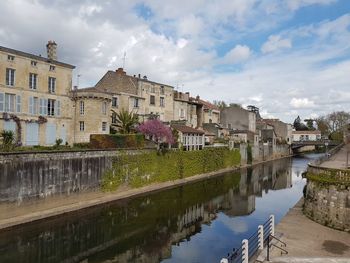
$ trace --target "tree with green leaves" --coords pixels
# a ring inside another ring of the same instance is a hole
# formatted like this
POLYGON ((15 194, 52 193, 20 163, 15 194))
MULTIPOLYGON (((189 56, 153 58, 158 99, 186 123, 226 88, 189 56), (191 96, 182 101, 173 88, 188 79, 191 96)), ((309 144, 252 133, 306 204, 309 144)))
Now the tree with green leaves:
POLYGON ((301 119, 299 115, 295 120, 294 119, 293 125, 295 129, 295 130, 300 131, 298 130, 303 131, 308 130, 308 128, 305 124, 301 122, 301 119))
POLYGON ((13 132, 14 131, 9 131, 3 130, 0 134, 1 144, 4 151, 10 151, 14 145, 15 136, 13 132))
POLYGON ((112 124, 111 126, 116 128, 121 134, 127 134, 131 133, 135 131, 135 127, 138 123, 138 115, 132 112, 130 112, 124 109, 122 109, 118 112, 112 110, 112 124))
POLYGON ((306 122, 306 125, 309 130, 315 130, 314 123, 315 120, 310 118, 309 119, 305 119, 304 122, 306 122))

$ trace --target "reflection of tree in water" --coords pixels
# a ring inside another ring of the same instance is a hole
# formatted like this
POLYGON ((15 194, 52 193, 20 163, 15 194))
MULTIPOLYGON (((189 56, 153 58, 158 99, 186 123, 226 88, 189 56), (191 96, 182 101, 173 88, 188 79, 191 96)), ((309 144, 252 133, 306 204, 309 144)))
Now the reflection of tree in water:
POLYGON ((260 195, 264 189, 280 189, 287 187, 288 175, 292 174, 285 171, 290 165, 290 158, 279 161, 257 166, 253 169, 243 170, 239 173, 228 174, 196 183, 183 186, 130 200, 126 200, 80 212, 70 216, 45 221, 4 233, 0 235, 0 262, 27 262, 28 257, 33 262, 60 262, 64 260, 69 260, 74 262, 86 259, 90 262, 102 262, 106 260, 117 262, 135 261, 140 262, 155 262, 171 256, 171 244, 178 244, 183 240, 188 240, 195 234, 201 231, 201 224, 208 224, 215 219, 217 211, 222 211, 230 216, 245 215, 255 210, 255 195, 260 195))

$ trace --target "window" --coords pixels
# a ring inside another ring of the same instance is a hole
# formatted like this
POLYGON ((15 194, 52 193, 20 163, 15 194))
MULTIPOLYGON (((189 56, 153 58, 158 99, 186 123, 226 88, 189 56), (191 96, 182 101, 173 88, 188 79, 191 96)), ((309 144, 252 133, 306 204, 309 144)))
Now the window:
POLYGON ((50 116, 55 116, 55 100, 51 99, 48 99, 47 102, 48 102, 47 105, 47 115, 50 116))
POLYGON ((151 89, 151 93, 155 93, 155 88, 152 84, 151 89))
POLYGON ((113 124, 117 123, 117 115, 114 111, 112 114, 112 122, 113 124))
POLYGON ((16 56, 10 55, 8 55, 8 61, 12 61, 10 62, 14 61, 15 57, 16 56))
POLYGON ((7 68, 6 71, 6 85, 10 86, 14 86, 15 80, 15 69, 7 68))
POLYGON ((164 86, 161 86, 160 89, 160 94, 162 95, 166 94, 164 92, 164 86))
POLYGON ((107 113, 107 102, 102 102, 102 114, 106 115, 107 113))
POLYGON ((180 109, 180 118, 184 118, 185 117, 185 113, 184 109, 180 109))
POLYGON ((47 99, 41 98, 39 100, 39 114, 43 116, 47 115, 47 111, 48 107, 47 108, 48 103, 47 99))
POLYGON ((155 96, 154 95, 150 95, 150 105, 155 105, 155 96))
POLYGON ((113 97, 112 100, 112 107, 118 107, 118 98, 117 97, 113 97))
POLYGON ((160 105, 161 107, 165 107, 165 102, 164 97, 160 97, 160 105))
POLYGON ((37 89, 37 74, 31 73, 29 75, 29 88, 32 89, 37 89))
POLYGON ((16 96, 17 103, 16 107, 17 105, 17 110, 16 108, 17 112, 21 112, 21 96, 19 95, 16 96))
POLYGON ((50 77, 48 79, 48 91, 51 93, 55 93, 56 83, 56 78, 50 77))
POLYGON ((134 108, 138 108, 139 106, 139 98, 134 98, 134 108))
POLYGON ((5 97, 4 110, 6 112, 14 112, 15 110, 15 96, 16 98, 15 94, 11 94, 5 93, 5 97))
POLYGON ((55 71, 55 66, 51 65, 50 64, 49 70, 51 71, 55 71))
POLYGON ((102 122, 102 131, 106 131, 107 129, 107 122, 102 122))
POLYGON ((80 115, 84 115, 84 101, 80 101, 80 115))
POLYGON ((38 112, 39 103, 38 105, 39 101, 39 99, 36 97, 29 97, 29 110, 28 108, 29 114, 37 115, 40 110, 40 108, 38 112))
POLYGON ((37 66, 37 62, 35 61, 31 61, 31 66, 36 67, 37 66))
POLYGON ((80 121, 79 124, 80 128, 79 126, 80 131, 84 131, 85 130, 85 126, 84 121, 80 121))

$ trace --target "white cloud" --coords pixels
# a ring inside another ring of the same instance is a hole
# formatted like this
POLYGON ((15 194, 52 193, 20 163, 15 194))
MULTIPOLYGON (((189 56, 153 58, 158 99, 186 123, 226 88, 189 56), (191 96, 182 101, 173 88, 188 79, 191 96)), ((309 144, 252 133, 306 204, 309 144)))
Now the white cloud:
POLYGON ((314 102, 310 100, 307 98, 292 98, 290 102, 290 105, 293 107, 298 109, 303 108, 313 108, 315 106, 314 102))
POLYGON ((293 11, 294 11, 300 8, 305 6, 317 4, 320 5, 328 5, 337 1, 338 0, 288 0, 287 3, 288 8, 293 11))
POLYGON ((224 57, 223 59, 223 63, 231 64, 238 63, 245 61, 250 57, 251 53, 251 51, 249 47, 244 45, 237 45, 229 51, 224 57))
POLYGON ((290 39, 282 39, 281 36, 275 35, 271 35, 270 37, 269 35, 268 41, 264 43, 261 49, 262 52, 264 53, 268 53, 276 51, 281 49, 290 48, 292 47, 292 44, 290 39))

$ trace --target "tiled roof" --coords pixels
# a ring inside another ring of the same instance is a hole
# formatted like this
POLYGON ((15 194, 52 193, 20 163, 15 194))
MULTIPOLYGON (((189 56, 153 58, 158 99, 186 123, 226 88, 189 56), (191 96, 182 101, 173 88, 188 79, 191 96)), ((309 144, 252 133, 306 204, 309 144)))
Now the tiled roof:
POLYGON ((204 107, 210 109, 220 111, 218 107, 211 103, 207 101, 199 99, 198 102, 204 105, 204 107))
POLYGON ((188 126, 182 125, 175 124, 171 125, 171 127, 183 133, 189 133, 200 134, 204 134, 206 133, 202 130, 199 130, 188 126))
POLYGON ((75 68, 75 66, 65 63, 53 60, 40 56, 39 56, 21 51, 5 47, 1 46, 0 47, 0 51, 13 54, 20 56, 26 57, 34 60, 41 61, 52 64, 68 68, 73 69, 75 68))

